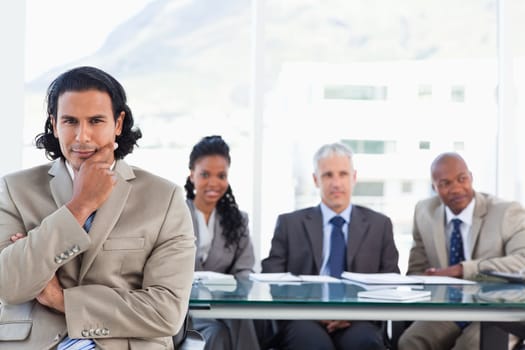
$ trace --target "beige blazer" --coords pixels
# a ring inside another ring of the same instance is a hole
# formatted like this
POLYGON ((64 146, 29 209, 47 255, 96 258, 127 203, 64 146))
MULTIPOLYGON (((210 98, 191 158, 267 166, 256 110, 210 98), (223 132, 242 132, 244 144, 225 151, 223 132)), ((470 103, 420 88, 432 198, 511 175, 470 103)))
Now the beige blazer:
POLYGON ((0 327, 0 349, 54 349, 67 333, 71 338, 93 338, 100 349, 173 349, 171 337, 180 328, 187 310, 192 281, 195 249, 193 229, 190 214, 184 201, 181 188, 165 180, 137 168, 133 168, 120 160, 116 162, 117 183, 109 198, 97 212, 90 230, 87 234, 64 205, 72 196, 72 181, 62 160, 57 160, 52 163, 9 175, 0 180, 0 327), (64 289, 65 315, 53 311, 39 304, 34 299, 56 272, 64 289), (28 233, 27 237, 14 243, 10 243, 9 236, 17 232, 28 233))
MULTIPOLYGON (((475 205, 471 230, 470 247, 473 259, 463 262, 464 279, 476 279, 480 269, 491 269, 508 272, 520 270, 525 267, 525 211, 519 203, 504 201, 487 194, 475 193, 475 205)), ((445 207, 437 196, 417 203, 415 210, 413 229, 413 245, 410 252, 408 274, 416 274, 424 272, 429 267, 443 268, 448 266, 448 255, 447 240, 445 232, 445 207)))

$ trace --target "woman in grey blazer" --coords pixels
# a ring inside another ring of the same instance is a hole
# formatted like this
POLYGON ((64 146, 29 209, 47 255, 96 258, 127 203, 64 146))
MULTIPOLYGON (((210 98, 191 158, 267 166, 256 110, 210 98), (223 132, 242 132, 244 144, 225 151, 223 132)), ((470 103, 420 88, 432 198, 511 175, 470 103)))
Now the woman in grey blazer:
MULTIPOLYGON (((228 172, 231 160, 229 153, 229 147, 220 136, 206 136, 192 148, 189 164, 190 174, 186 182, 187 203, 192 216, 197 245, 197 251, 195 265, 195 271, 205 270, 229 274, 242 279, 247 277, 249 273, 253 272, 254 260, 253 247, 249 235, 247 214, 239 210, 228 181, 228 172)), ((193 318, 193 327, 202 333, 206 340, 206 349, 257 349, 258 345, 253 320, 229 320, 197 319, 193 318)))

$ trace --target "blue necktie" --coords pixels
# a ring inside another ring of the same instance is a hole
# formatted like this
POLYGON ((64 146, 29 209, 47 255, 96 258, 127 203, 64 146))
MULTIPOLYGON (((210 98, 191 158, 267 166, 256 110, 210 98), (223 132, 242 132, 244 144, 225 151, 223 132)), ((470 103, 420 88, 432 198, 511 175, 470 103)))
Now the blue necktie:
POLYGON ((449 262, 449 266, 455 265, 465 260, 464 254, 463 243, 460 228, 462 221, 456 218, 452 220, 453 225, 453 229, 450 240, 449 262))
POLYGON ((84 230, 88 233, 91 228, 92 222, 93 222, 96 211, 92 213, 91 213, 89 217, 86 220, 83 226, 84 230))
MULTIPOLYGON (((460 227, 462 222, 462 220, 456 218, 452 220, 453 228, 450 240, 449 262, 449 266, 455 265, 465 260, 464 253, 463 244, 460 227)), ((456 287, 448 287, 448 296, 450 301, 456 302, 460 302, 462 299, 462 291, 456 287)), ((470 322, 458 321, 455 323, 462 329, 466 327, 470 322)))
MULTIPOLYGON (((67 336, 58 344, 58 350, 88 350, 95 349, 96 345, 92 339, 79 339, 73 338, 73 339, 67 336)), ((86 232, 89 232, 96 212, 93 212, 86 220, 83 227, 86 232)))
POLYGON ((333 277, 340 278, 342 273, 346 268, 346 244, 343 232, 342 227, 346 221, 340 216, 335 216, 329 221, 332 225, 330 253, 328 264, 330 271, 330 275, 333 277))

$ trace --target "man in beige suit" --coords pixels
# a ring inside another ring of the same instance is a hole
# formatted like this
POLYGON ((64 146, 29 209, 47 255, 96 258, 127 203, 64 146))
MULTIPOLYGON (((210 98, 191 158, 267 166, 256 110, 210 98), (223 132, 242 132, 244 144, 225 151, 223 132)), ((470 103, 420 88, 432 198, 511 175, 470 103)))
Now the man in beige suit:
POLYGON ((195 249, 191 219, 180 187, 125 163, 122 158, 132 151, 142 133, 133 126, 133 118, 122 86, 107 73, 93 67, 79 67, 60 75, 48 88, 46 131, 37 136, 36 142, 54 162, 5 176, 0 183, 0 349, 67 349, 77 345, 87 349, 173 349, 172 336, 179 330, 186 315, 192 280, 195 249))
MULTIPOLYGON (((408 274, 442 275, 467 279, 477 279, 481 268, 508 272, 518 271, 525 266, 525 212, 521 205, 515 202, 503 201, 492 196, 474 191, 472 187, 472 175, 462 157, 455 153, 445 153, 438 156, 431 165, 432 184, 438 196, 418 202, 415 209, 413 232, 413 245, 410 252, 408 274), (457 248, 458 242, 462 249, 450 250, 451 246, 457 248)), ((399 344, 399 349, 479 349, 479 322, 427 322, 419 321, 413 323, 402 335, 399 344)))

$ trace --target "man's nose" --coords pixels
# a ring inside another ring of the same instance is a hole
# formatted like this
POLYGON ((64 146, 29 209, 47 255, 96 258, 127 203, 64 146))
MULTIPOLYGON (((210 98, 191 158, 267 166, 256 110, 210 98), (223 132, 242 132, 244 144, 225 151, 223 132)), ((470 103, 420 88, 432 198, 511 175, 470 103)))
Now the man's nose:
POLYGON ((453 181, 450 187, 450 191, 454 193, 459 192, 463 189, 462 188, 461 184, 457 181, 453 181))
POLYGON ((78 142, 86 142, 90 140, 90 128, 88 124, 86 123, 79 123, 77 129, 76 138, 78 142))
POLYGON ((339 176, 334 176, 332 179, 332 186, 337 187, 339 187, 340 186, 342 182, 342 178, 339 176))

